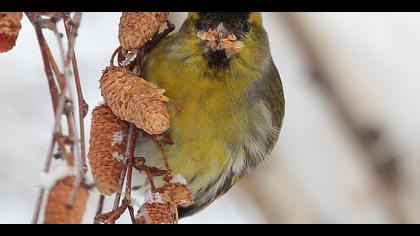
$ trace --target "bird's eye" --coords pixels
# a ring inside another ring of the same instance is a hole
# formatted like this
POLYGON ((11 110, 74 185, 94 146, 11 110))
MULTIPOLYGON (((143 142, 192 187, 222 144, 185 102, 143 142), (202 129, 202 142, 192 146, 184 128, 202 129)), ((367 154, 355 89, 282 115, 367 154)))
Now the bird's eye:
POLYGON ((200 31, 203 30, 204 30, 204 22, 202 21, 196 21, 195 24, 195 28, 200 31))
POLYGON ((242 25, 242 31, 245 32, 249 32, 250 30, 250 26, 249 22, 244 22, 242 25))

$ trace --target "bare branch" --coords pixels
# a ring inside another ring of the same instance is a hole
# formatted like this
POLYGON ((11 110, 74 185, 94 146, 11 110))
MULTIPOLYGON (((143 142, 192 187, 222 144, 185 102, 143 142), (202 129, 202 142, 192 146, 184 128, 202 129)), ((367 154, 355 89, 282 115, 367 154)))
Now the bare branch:
POLYGON ((101 194, 98 201, 96 213, 95 215, 94 224, 98 224, 100 223, 97 219, 96 221, 96 216, 97 216, 101 214, 102 214, 103 210, 104 200, 105 200, 105 196, 101 194))
MULTIPOLYGON (((73 190, 68 201, 68 206, 71 207, 75 198, 78 189, 82 183, 85 167, 85 151, 84 126, 83 119, 87 112, 87 106, 84 101, 81 92, 80 80, 77 65, 74 54, 74 39, 77 34, 77 30, 80 23, 81 16, 80 12, 75 14, 75 22, 72 22, 69 13, 57 13, 52 16, 48 15, 47 18, 40 17, 44 14, 37 12, 25 12, 35 29, 43 60, 45 72, 47 77, 55 115, 54 127, 50 145, 47 153, 47 157, 44 169, 45 174, 49 172, 54 150, 57 145, 62 152, 66 151, 65 147, 67 144, 70 148, 78 174, 75 181, 73 190), (73 95, 68 79, 70 68, 70 63, 72 63, 75 76, 75 81, 78 92, 79 104, 79 116, 80 129, 82 134, 80 146, 77 129, 75 127, 73 100, 73 95), (42 28, 53 31, 58 44, 63 65, 62 73, 57 64, 43 35, 42 28), (66 30, 68 41, 67 55, 64 55, 64 47, 62 43, 62 34, 58 31, 56 23, 62 18, 66 19, 64 21, 65 26, 71 25, 71 31, 68 26, 66 30), (67 135, 63 134, 61 119, 64 114, 67 119, 67 135)), ((38 223, 44 195, 45 195, 45 189, 41 188, 39 194, 35 207, 32 223, 38 223)))

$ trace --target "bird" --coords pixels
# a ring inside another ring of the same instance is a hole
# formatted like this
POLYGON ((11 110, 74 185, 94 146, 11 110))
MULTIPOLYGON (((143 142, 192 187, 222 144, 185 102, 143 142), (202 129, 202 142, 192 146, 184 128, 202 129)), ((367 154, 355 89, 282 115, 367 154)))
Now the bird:
MULTIPOLYGON (((176 106, 167 105, 171 125, 167 132, 174 145, 164 145, 163 149, 173 174, 184 177, 192 194, 193 202, 178 207, 179 218, 190 216, 205 208, 225 193, 246 174, 269 159, 270 153, 278 140, 285 113, 285 102, 281 78, 272 58, 267 34, 263 26, 263 16, 257 12, 189 12, 179 30, 169 35, 153 48, 144 58, 143 69, 144 78, 166 90, 165 95, 173 100, 176 106)), ((148 139, 139 136, 136 145, 136 155, 144 157, 148 166, 164 169, 165 165, 159 149, 148 139)))

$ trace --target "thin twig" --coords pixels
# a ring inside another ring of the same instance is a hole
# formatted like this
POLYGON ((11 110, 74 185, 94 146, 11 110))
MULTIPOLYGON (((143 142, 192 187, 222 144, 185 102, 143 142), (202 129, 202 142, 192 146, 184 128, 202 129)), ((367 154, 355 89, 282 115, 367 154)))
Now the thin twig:
MULTIPOLYGON (((50 25, 48 28, 53 31, 54 34, 57 42, 61 58, 65 58, 65 52, 64 47, 62 41, 63 34, 59 32, 56 23, 58 21, 56 21, 51 18, 51 19, 48 21, 52 23, 48 24, 50 25)), ((63 65, 64 67, 64 64, 63 65)))
POLYGON ((134 159, 135 144, 136 142, 138 131, 136 127, 132 124, 131 123, 130 128, 132 131, 128 138, 129 138, 128 144, 127 146, 129 150, 128 155, 127 172, 126 183, 126 187, 124 200, 128 201, 128 206, 132 222, 135 223, 134 211, 132 205, 131 195, 132 179, 132 175, 134 159))
MULTIPOLYGON (((79 117, 80 142, 81 142, 81 163, 84 169, 86 169, 86 149, 85 140, 84 119, 88 112, 89 107, 84 98, 81 84, 77 61, 74 49, 72 51, 71 59, 71 63, 72 63, 75 82, 78 99, 79 117)), ((71 33, 71 29, 67 26, 70 24, 65 24, 65 28, 67 37, 69 38, 71 33)), ((74 31, 73 34, 75 34, 74 31)))
MULTIPOLYGON (((48 173, 49 171, 50 166, 57 137, 61 135, 59 133, 60 129, 61 123, 61 118, 62 112, 63 114, 65 100, 64 91, 63 91, 58 100, 59 100, 58 107, 55 116, 54 129, 49 148, 44 169, 44 173, 48 173)), ((44 188, 41 188, 38 200, 36 204, 36 207, 40 207, 43 199, 44 188)), ((39 217, 40 209, 36 208, 35 211, 34 217, 32 222, 36 223, 37 222, 39 217)))
POLYGON ((34 211, 31 223, 33 224, 37 224, 39 220, 39 217, 42 205, 43 199, 45 193, 45 189, 43 188, 41 188, 38 194, 38 196, 36 202, 34 211))
MULTIPOLYGON (((62 44, 61 35, 58 31, 56 24, 61 17, 70 16, 69 13, 59 14, 54 17, 45 19, 40 17, 42 13, 32 12, 25 13, 33 25, 35 29, 43 60, 45 71, 50 89, 55 117, 54 128, 43 172, 48 174, 52 160, 53 154, 57 142, 59 150, 65 151, 65 145, 70 145, 71 151, 75 160, 75 164, 80 170, 75 181, 73 190, 68 201, 68 205, 71 206, 78 189, 82 182, 83 178, 82 166, 78 157, 79 155, 78 135, 75 126, 71 87, 68 82, 69 68, 70 61, 75 64, 71 57, 74 56, 74 36, 80 21, 80 13, 75 13, 76 22, 72 37, 68 37, 68 53, 65 60, 64 55, 64 48, 62 44), (63 73, 61 73, 46 41, 43 35, 42 28, 46 28, 53 31, 57 40, 63 64, 63 73), (62 132, 62 115, 65 115, 67 119, 67 128, 68 136, 64 136, 62 132)), ((45 189, 41 187, 36 203, 32 223, 38 223, 43 200, 45 193, 45 189)), ((77 72, 77 80, 79 80, 79 76, 77 72)), ((81 127, 83 129, 83 122, 81 127)))
POLYGON ((155 35, 149 42, 144 45, 142 54, 145 55, 151 51, 154 47, 175 29, 175 25, 168 20, 166 21, 167 27, 163 32, 162 32, 155 35))
POLYGON ((65 28, 67 29, 71 29, 71 35, 67 35, 68 43, 68 51, 66 59, 66 64, 70 64, 72 55, 74 55, 74 50, 75 38, 77 35, 77 31, 80 24, 81 18, 81 13, 77 11, 74 15, 73 19, 71 19, 70 14, 71 13, 67 13, 63 16, 65 28))
MULTIPOLYGON (((48 173, 49 171, 50 166, 53 154, 53 152, 56 140, 58 135, 61 135, 59 134, 61 123, 61 115, 63 114, 64 108, 65 95, 65 91, 63 91, 58 100, 58 107, 55 116, 54 129, 49 148, 46 160, 47 160, 44 169, 44 173, 48 173)), ((32 223, 37 223, 39 218, 40 208, 42 204, 44 193, 44 188, 41 188, 38 200, 37 199, 36 207, 32 223)))
POLYGON ((131 124, 129 129, 132 129, 131 134, 129 137, 128 145, 127 145, 129 149, 127 154, 126 155, 128 154, 127 173, 126 183, 125 198, 131 201, 131 196, 130 198, 131 193, 132 173, 134 158, 135 143, 136 141, 138 131, 136 127, 135 126, 131 124))
MULTIPOLYGON (((45 53, 48 59, 52 70, 59 84, 61 91, 63 91, 66 82, 64 77, 59 68, 54 58, 48 45, 46 43, 44 47, 45 53)), ((45 38, 44 41, 45 43, 45 38)))
POLYGON ((132 124, 130 124, 129 129, 128 136, 128 140, 127 147, 125 155, 126 164, 121 174, 120 179, 119 192, 116 194, 114 202, 113 211, 109 213, 105 214, 105 215, 109 214, 113 216, 106 222, 113 224, 125 210, 125 208, 130 207, 131 201, 131 191, 132 167, 134 158, 135 142, 137 135, 137 128, 132 124), (120 200, 126 174, 127 174, 127 179, 125 196, 123 200, 123 203, 120 207, 120 200), (117 218, 116 214, 119 215, 117 218))
POLYGON ((96 218, 96 216, 100 215, 103 211, 103 207, 105 198, 105 196, 101 194, 98 201, 96 213, 95 215, 94 224, 98 224, 100 223, 96 218))
POLYGON ((130 218, 132 222, 132 224, 136 224, 136 218, 134 213, 134 209, 132 205, 130 204, 128 207, 130 218))
MULTIPOLYGON (((34 23, 35 18, 31 13, 26 13, 27 17, 32 23, 35 29, 36 34, 41 51, 42 58, 43 60, 45 73, 47 77, 47 80, 49 85, 53 108, 54 113, 57 113, 58 106, 57 102, 58 98, 58 88, 55 81, 50 65, 49 59, 45 49, 46 42, 43 36, 41 27, 40 27, 34 23)), ((39 217, 43 200, 45 193, 45 189, 41 188, 38 194, 32 219, 32 223, 35 224, 39 221, 39 217)), ((55 138, 53 135, 50 145, 43 171, 43 172, 48 174, 52 158, 55 145, 55 138)))
POLYGON ((149 135, 149 136, 155 144, 159 150, 161 154, 164 161, 165 167, 168 173, 167 174, 165 178, 165 181, 170 181, 172 178, 172 171, 170 167, 166 153, 163 148, 160 142, 156 140, 155 140, 153 136, 149 135))
POLYGON ((133 167, 138 171, 141 173, 143 173, 147 176, 150 186, 151 184, 151 189, 152 193, 155 193, 157 191, 153 178, 156 177, 157 177, 169 174, 167 170, 162 170, 158 168, 154 167, 150 167, 145 164, 147 162, 146 161, 144 157, 137 157, 134 162, 133 167))
POLYGON ((46 44, 45 39, 42 34, 42 30, 39 26, 34 25, 39 45, 41 49, 41 52, 44 65, 45 74, 46 74, 51 96, 52 103, 54 112, 56 112, 57 109, 58 89, 56 82, 55 82, 53 74, 51 70, 50 63, 47 56, 45 46, 46 44))
MULTIPOLYGON (((55 117, 54 128, 49 148, 44 169, 44 173, 48 173, 49 171, 50 166, 53 154, 54 146, 55 148, 55 143, 57 136, 62 136, 60 135, 61 127, 61 115, 62 115, 64 111, 65 99, 65 94, 67 86, 64 86, 64 90, 61 93, 57 100, 58 100, 57 108, 55 110, 55 117)), ((32 222, 37 223, 39 218, 40 208, 42 204, 44 193, 45 192, 44 188, 41 188, 40 191, 36 204, 36 206, 32 222)), ((46 52, 42 50, 46 44, 44 43, 46 42, 41 39, 41 41, 39 41, 40 45, 43 45, 42 49, 41 47, 42 55, 45 56, 46 52)), ((43 60, 47 60, 48 56, 43 60)), ((49 76, 47 73, 47 77, 49 76)), ((42 31, 41 34, 42 36, 42 31)))
MULTIPOLYGON (((121 195, 124 184, 124 182, 128 167, 128 163, 125 165, 120 177, 119 190, 115 197, 113 209, 115 212, 119 206, 120 201, 121 199, 121 195)), ((126 151, 125 155, 125 159, 128 160, 130 156, 131 145, 132 145, 131 141, 131 137, 134 131, 133 132, 134 127, 131 123, 129 127, 128 138, 128 142, 126 151)))
POLYGON ((110 61, 110 66, 114 66, 115 55, 116 56, 119 52, 120 54, 120 52, 122 48, 120 45, 112 54, 110 61))
POLYGON ((77 61, 75 55, 73 55, 72 58, 72 62, 75 81, 76 89, 78 97, 79 117, 79 129, 80 133, 81 151, 81 157, 82 165, 84 169, 85 172, 87 168, 86 159, 86 143, 85 134, 84 123, 84 119, 88 113, 89 107, 83 96, 83 95, 78 68, 77 61))
MULTIPOLYGON (((65 83, 68 83, 68 78, 69 64, 65 60, 64 48, 62 40, 62 34, 58 31, 56 23, 57 23, 57 20, 53 20, 53 18, 46 22, 52 22, 48 28, 52 30, 55 34, 60 53, 61 58, 63 66, 62 70, 64 73, 62 74, 59 69, 57 64, 48 46, 46 48, 51 64, 54 73, 56 77, 59 82, 61 90, 63 91, 65 83)), ((73 100, 73 96, 71 91, 68 91, 66 102, 65 113, 67 120, 68 133, 71 138, 72 136, 73 142, 77 142, 77 132, 75 128, 73 100)), ((73 154, 73 158, 77 158, 75 153, 75 149, 77 149, 74 143, 71 147, 71 153, 73 154)), ((59 14, 62 16, 66 15, 66 13, 59 14)), ((69 86, 68 90, 72 89, 69 86)))
MULTIPOLYGON (((66 58, 62 58, 63 62, 63 77, 66 82, 69 74, 70 68, 70 63, 72 63, 74 68, 73 60, 74 56, 74 42, 78 27, 81 17, 81 13, 75 13, 74 19, 79 22, 74 23, 70 16, 71 15, 67 12, 62 15, 67 38, 68 46, 66 58)), ((76 179, 73 185, 73 188, 70 194, 69 198, 67 202, 67 206, 71 208, 76 197, 78 190, 82 183, 84 174, 85 164, 85 156, 82 156, 82 151, 85 155, 84 143, 80 146, 76 144, 83 139, 84 142, 84 137, 78 140, 77 130, 73 128, 72 132, 69 132, 69 135, 73 136, 75 144, 72 146, 77 154, 74 155, 74 160, 77 172, 76 179)), ((71 102, 71 104, 73 100, 71 91, 68 95, 71 102)), ((72 127, 75 127, 75 123, 74 119, 70 120, 72 127)), ((80 129, 84 136, 84 126, 80 126, 80 129)), ((71 106, 71 112, 73 118, 73 106, 71 106)), ((79 111, 83 109, 83 107, 80 107, 80 101, 79 103, 79 111)), ((61 39, 59 43, 60 44, 62 43, 61 39)), ((79 125, 80 123, 80 116, 79 118, 79 125)), ((80 95, 78 92, 78 98, 80 95)), ((84 117, 82 115, 82 120, 84 117)), ((80 80, 79 83, 80 86, 80 80)))
MULTIPOLYGON (((67 125, 69 136, 73 142, 76 142, 72 136, 76 131, 75 132, 74 118, 73 109, 73 105, 71 100, 67 99, 64 111, 65 115, 66 115, 67 125)), ((70 151, 74 159, 76 157, 75 148, 75 147, 74 143, 70 146, 71 151, 70 151)))

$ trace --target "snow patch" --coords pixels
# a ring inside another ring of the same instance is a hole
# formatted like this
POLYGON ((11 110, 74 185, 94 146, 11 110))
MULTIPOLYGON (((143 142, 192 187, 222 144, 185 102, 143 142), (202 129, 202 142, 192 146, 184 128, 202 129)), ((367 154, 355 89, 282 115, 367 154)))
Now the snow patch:
POLYGON ((174 176, 170 182, 170 183, 175 184, 179 184, 187 186, 188 184, 186 179, 181 175, 178 175, 174 176))
POLYGON ((42 173, 40 174, 40 178, 37 184, 37 186, 41 187, 48 190, 52 188, 58 180, 59 180, 67 176, 71 176, 75 174, 74 173, 73 168, 67 165, 66 161, 61 161, 59 165, 52 171, 48 173, 42 173))
POLYGON ((122 66, 128 66, 131 62, 135 60, 137 56, 137 51, 129 51, 123 50, 123 54, 125 54, 124 57, 125 55, 125 59, 122 63, 122 66))
POLYGON ((149 191, 145 199, 145 202, 149 204, 156 203, 160 204, 164 204, 164 203, 161 196, 159 192, 153 193, 150 191, 149 191))
POLYGON ((112 146, 114 146, 118 144, 118 145, 122 144, 124 137, 124 133, 121 131, 116 131, 118 132, 114 132, 114 134, 112 136, 112 146))
POLYGON ((131 198, 132 201, 134 205, 139 207, 140 206, 142 205, 145 200, 145 197, 144 192, 143 192, 139 190, 135 191, 132 191, 131 198))
POLYGON ((124 162, 125 162, 125 156, 120 154, 119 153, 115 151, 115 152, 112 153, 112 156, 119 161, 124 162))

